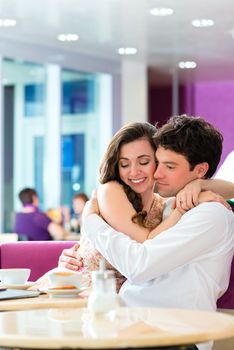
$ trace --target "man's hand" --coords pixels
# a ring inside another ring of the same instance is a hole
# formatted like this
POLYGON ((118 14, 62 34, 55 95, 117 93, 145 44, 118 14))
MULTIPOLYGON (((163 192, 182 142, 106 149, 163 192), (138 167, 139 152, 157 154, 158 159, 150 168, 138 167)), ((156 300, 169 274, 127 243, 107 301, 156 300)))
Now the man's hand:
POLYGON ((63 250, 61 255, 59 258, 59 262, 58 266, 60 267, 64 267, 71 270, 76 271, 80 270, 83 266, 83 260, 79 255, 79 254, 78 250, 80 246, 79 243, 76 243, 72 248, 63 250))
POLYGON ((97 194, 97 192, 95 191, 93 191, 91 198, 89 201, 87 201, 84 207, 82 214, 82 222, 84 222, 85 218, 90 215, 92 214, 96 214, 99 215, 100 213, 98 205, 97 194))

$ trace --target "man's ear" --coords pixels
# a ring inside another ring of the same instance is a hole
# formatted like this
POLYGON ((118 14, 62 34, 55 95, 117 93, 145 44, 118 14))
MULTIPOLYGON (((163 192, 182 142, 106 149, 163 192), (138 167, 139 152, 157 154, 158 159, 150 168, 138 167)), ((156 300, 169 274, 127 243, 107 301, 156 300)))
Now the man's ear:
POLYGON ((203 178, 206 174, 209 168, 209 164, 206 162, 202 162, 204 163, 200 163, 196 165, 196 169, 197 177, 199 178, 203 178))

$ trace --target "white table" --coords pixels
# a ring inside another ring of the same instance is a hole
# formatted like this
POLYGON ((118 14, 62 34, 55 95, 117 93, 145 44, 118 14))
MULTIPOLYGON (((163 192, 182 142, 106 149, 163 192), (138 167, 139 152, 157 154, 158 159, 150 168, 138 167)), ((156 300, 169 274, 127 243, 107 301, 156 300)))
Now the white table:
POLYGON ((125 308, 123 307, 118 309, 117 313, 115 318, 105 317, 94 317, 85 308, 55 309, 46 309, 25 311, 5 312, 0 313, 0 347, 40 349, 59 349, 63 348, 80 349, 85 349, 138 348, 150 347, 157 348, 164 346, 178 346, 184 344, 189 344, 227 338, 234 337, 234 317, 226 314, 209 312, 169 309, 143 308, 125 308))

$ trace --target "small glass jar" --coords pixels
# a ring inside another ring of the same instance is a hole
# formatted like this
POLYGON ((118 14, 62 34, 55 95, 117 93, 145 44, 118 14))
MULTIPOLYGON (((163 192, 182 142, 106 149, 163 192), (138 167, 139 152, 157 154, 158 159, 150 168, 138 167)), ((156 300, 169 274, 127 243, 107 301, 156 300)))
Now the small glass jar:
POLYGON ((111 311, 115 311, 118 305, 118 297, 116 291, 116 283, 115 279, 114 272, 110 270, 102 270, 92 271, 92 290, 88 302, 88 309, 94 313, 107 313, 111 311))

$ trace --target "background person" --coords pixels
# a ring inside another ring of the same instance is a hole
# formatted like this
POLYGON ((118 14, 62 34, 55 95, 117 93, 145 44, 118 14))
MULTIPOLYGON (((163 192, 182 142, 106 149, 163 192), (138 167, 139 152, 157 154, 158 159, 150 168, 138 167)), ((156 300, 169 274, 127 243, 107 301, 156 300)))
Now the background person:
POLYGON ((81 192, 74 195, 72 202, 73 213, 70 220, 70 227, 72 232, 76 232, 79 233, 80 231, 82 214, 85 204, 88 200, 89 199, 87 195, 83 192, 81 192))
POLYGON ((44 213, 40 211, 39 206, 39 198, 35 189, 29 188, 25 188, 19 192, 19 198, 23 206, 23 208, 21 212, 16 213, 15 217, 14 230, 19 236, 25 236, 27 240, 34 241, 40 241, 56 239, 64 239, 66 235, 66 231, 58 224, 54 222, 44 213))

